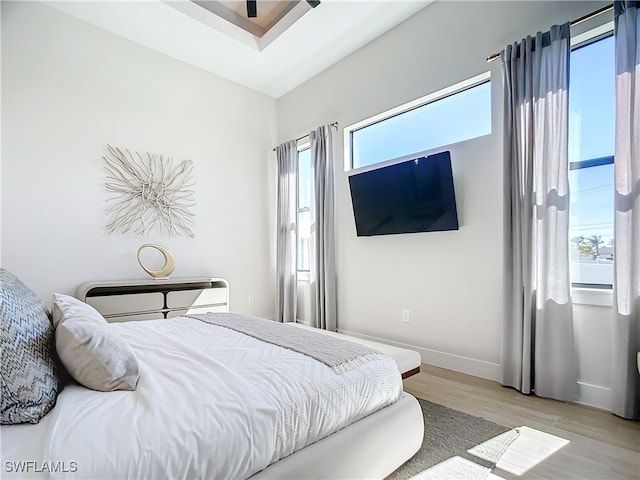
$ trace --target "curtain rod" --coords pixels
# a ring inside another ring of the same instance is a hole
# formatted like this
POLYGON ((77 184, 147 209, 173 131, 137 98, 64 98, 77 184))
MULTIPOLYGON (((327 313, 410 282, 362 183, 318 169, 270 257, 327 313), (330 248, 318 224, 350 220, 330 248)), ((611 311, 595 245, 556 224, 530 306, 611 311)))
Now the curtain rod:
MULTIPOLYGON (((309 137, 309 134, 305 135, 304 135, 295 139, 296 142, 300 142, 299 141, 309 137)), ((337 121, 335 121, 331 123, 330 126, 335 128, 337 131, 339 125, 337 121)), ((273 151, 276 151, 276 149, 274 146, 273 151)))
MULTIPOLYGON (((613 9, 613 4, 609 4, 595 11, 581 17, 570 22, 570 26, 575 26, 586 21, 591 19, 599 15, 607 12, 613 9)), ((487 63, 491 62, 496 59, 500 57, 500 53, 494 53, 486 58, 487 63)))

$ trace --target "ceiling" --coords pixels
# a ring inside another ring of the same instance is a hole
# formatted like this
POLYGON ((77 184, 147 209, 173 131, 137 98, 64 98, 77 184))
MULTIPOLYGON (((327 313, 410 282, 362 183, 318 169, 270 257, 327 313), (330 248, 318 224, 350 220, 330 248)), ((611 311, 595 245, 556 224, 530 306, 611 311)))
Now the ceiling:
POLYGON ((52 0, 44 2, 52 7, 132 41, 276 98, 281 96, 397 25, 428 5, 434 0, 323 0, 313 9, 307 1, 257 0, 257 18, 249 19, 246 15, 246 2, 242 0, 154 0, 66 1, 52 0))
POLYGON ((255 18, 248 17, 246 2, 241 0, 192 0, 192 2, 209 11, 228 20, 249 32, 254 34, 259 37, 263 35, 268 30, 284 17, 295 5, 301 2, 295 1, 273 0, 261 0, 258 7, 256 2, 256 8, 257 14, 255 18))

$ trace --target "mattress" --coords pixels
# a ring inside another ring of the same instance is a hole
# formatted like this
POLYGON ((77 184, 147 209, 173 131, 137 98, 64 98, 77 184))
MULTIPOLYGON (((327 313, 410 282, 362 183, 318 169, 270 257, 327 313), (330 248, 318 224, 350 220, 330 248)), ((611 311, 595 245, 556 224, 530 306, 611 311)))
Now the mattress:
POLYGON ((37 425, 2 426, 2 450, 3 478, 246 478, 322 439, 396 402, 402 396, 402 384, 394 359, 383 356, 341 374, 307 356, 267 343, 228 329, 207 324, 195 319, 181 317, 164 320, 111 324, 130 343, 138 357, 141 375, 136 392, 97 392, 75 385, 65 387, 53 410, 37 425))

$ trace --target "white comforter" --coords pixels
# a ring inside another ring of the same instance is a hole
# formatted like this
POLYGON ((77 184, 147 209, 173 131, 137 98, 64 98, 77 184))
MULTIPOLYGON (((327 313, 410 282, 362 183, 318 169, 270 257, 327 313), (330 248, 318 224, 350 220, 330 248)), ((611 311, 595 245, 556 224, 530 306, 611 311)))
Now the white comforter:
POLYGON ((60 395, 56 406, 38 425, 2 426, 2 478, 8 478, 178 478, 239 479, 248 477, 284 457, 399 399, 403 387, 395 362, 390 357, 383 357, 340 375, 310 357, 266 343, 228 329, 210 325, 194 319, 182 317, 168 320, 112 324, 130 343, 139 358, 141 375, 136 392, 98 392, 75 386, 67 386, 60 395))

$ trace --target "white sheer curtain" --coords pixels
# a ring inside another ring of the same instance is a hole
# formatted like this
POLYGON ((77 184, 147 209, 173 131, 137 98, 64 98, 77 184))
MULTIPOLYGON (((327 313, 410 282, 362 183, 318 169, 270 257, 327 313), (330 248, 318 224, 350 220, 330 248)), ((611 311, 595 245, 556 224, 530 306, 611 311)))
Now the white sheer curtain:
POLYGON ((296 321, 297 295, 297 224, 298 202, 298 156, 297 143, 294 139, 276 147, 276 152, 278 167, 277 198, 277 217, 276 300, 276 320, 282 322, 296 321))
POLYGON ((615 271, 614 290, 614 312, 613 345, 614 359, 612 373, 612 411, 623 418, 636 419, 640 417, 640 376, 635 358, 640 348, 640 35, 640 16, 635 1, 614 2, 616 62, 616 116, 615 171, 615 226, 614 266, 615 271))
POLYGON ((313 300, 312 311, 312 320, 315 327, 335 331, 337 327, 337 311, 335 257, 334 198, 334 183, 332 143, 332 131, 330 125, 325 125, 309 133, 311 153, 311 163, 313 183, 313 198, 311 210, 311 218, 312 226, 310 252, 311 259, 310 266, 310 280, 311 296, 313 300))
POLYGON ((568 232, 568 85, 570 42, 569 23, 508 46, 501 53, 504 90, 504 124, 505 240, 504 245, 505 300, 502 347, 503 384, 527 393, 564 400, 577 399, 577 360, 575 352, 569 271, 568 232))

